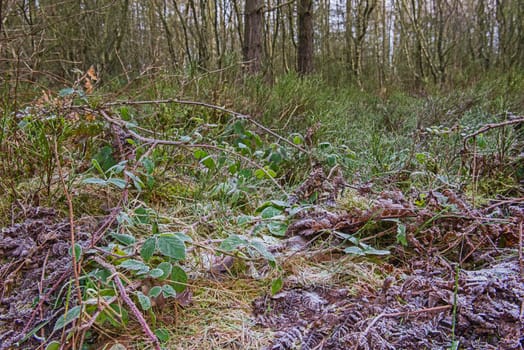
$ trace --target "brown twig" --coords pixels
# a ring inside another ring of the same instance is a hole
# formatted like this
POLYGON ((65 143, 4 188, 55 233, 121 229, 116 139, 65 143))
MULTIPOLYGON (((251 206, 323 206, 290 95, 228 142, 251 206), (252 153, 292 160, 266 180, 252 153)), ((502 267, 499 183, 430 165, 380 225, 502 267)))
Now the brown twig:
POLYGON ((523 239, 524 241, 523 234, 523 222, 522 217, 519 223, 519 265, 520 269, 521 279, 524 279, 524 260, 523 253, 524 255, 523 248, 523 239))
POLYGON ((74 279, 75 287, 77 291, 78 303, 80 304, 82 301, 82 297, 79 280, 79 268, 76 254, 75 245, 75 227, 73 206, 72 199, 71 195, 66 185, 58 151, 58 147, 56 137, 54 143, 54 156, 55 154, 57 168, 61 183, 68 206, 68 211, 70 230, 70 234, 72 262, 74 275, 74 279))
POLYGON ((497 123, 490 123, 485 125, 476 131, 472 133, 465 136, 464 135, 463 142, 463 147, 465 151, 467 148, 467 142, 468 140, 488 131, 492 129, 503 127, 509 125, 517 124, 522 123, 524 122, 524 117, 518 117, 513 119, 507 120, 503 122, 497 123))
POLYGON ((144 332, 148 337, 154 345, 156 350, 161 350, 161 347, 159 341, 155 335, 151 330, 147 322, 138 308, 128 295, 124 286, 115 267, 105 261, 99 257, 94 257, 93 260, 111 272, 111 277, 114 281, 124 302, 127 304, 131 311, 137 319, 141 326, 144 332))
POLYGON ((103 105, 105 107, 124 105, 138 105, 161 104, 167 104, 172 103, 177 104, 190 105, 203 107, 220 111, 233 116, 238 119, 243 119, 247 120, 258 128, 262 130, 266 133, 284 142, 302 152, 310 155, 309 151, 297 145, 268 128, 256 121, 249 115, 244 114, 219 106, 207 103, 189 100, 171 99, 161 99, 159 100, 126 101, 120 101, 110 102, 103 105))
POLYGON ((287 195, 287 193, 284 189, 269 173, 266 169, 250 159, 236 152, 216 146, 208 144, 193 144, 186 142, 167 140, 145 137, 126 127, 125 123, 123 121, 110 117, 107 112, 103 110, 99 110, 99 113, 109 122, 117 125, 123 128, 136 139, 142 142, 157 145, 165 145, 178 146, 188 148, 205 148, 227 153, 240 158, 263 172, 275 185, 280 190, 287 195))

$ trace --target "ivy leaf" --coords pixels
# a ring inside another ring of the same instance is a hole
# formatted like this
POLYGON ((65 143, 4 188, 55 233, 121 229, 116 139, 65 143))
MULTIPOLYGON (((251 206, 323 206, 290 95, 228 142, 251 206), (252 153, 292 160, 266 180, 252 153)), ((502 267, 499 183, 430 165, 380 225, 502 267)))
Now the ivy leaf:
POLYGON ((53 331, 54 332, 58 330, 63 328, 75 320, 79 318, 80 315, 82 310, 82 306, 81 305, 73 307, 69 310, 63 315, 58 318, 55 324, 53 331))
POLYGON ((158 248, 161 253, 165 256, 173 258, 179 260, 185 259, 185 247, 184 242, 177 237, 172 234, 163 234, 158 236, 158 248))

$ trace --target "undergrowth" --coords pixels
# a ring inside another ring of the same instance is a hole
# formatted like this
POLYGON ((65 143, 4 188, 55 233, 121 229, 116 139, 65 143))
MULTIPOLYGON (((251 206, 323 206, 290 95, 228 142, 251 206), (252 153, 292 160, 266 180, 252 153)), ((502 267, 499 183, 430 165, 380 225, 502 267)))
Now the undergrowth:
MULTIPOLYGON (((518 124, 494 129, 467 139, 469 135, 488 123, 507 122, 524 111, 524 101, 519 93, 524 87, 524 77, 503 77, 459 91, 435 92, 419 97, 395 90, 381 96, 349 87, 332 87, 317 77, 303 79, 289 73, 270 84, 260 79, 220 81, 214 75, 194 76, 176 84, 157 78, 124 96, 132 96, 131 103, 122 102, 102 89, 87 97, 81 89, 69 87, 27 103, 4 101, 0 134, 1 166, 0 224, 3 228, 22 222, 31 208, 50 207, 59 211, 58 217, 107 219, 107 225, 83 238, 69 251, 80 263, 81 302, 70 285, 59 293, 56 311, 40 315, 41 322, 31 326, 43 347, 80 343, 97 348, 118 342, 141 347, 146 340, 131 336, 144 327, 132 320, 117 279, 128 287, 129 296, 148 320, 152 333, 169 348, 260 348, 271 337, 266 330, 247 330, 251 325, 248 316, 251 300, 262 291, 278 293, 286 276, 296 275, 306 281, 327 271, 326 280, 346 284, 356 280, 378 286, 388 268, 380 264, 376 275, 368 276, 355 268, 354 274, 335 269, 324 256, 311 266, 301 257, 278 261, 272 248, 286 235, 292 215, 309 210, 323 193, 310 193, 299 202, 290 204, 289 195, 318 167, 330 175, 339 171, 351 187, 373 186, 375 192, 398 187, 406 193, 426 193, 449 188, 464 194, 478 206, 495 198, 502 199, 522 196, 522 130, 518 124), (167 98, 188 98, 246 114, 238 115, 205 105, 156 101, 167 98), (71 326, 78 321, 91 322, 92 328, 80 329, 71 326), (272 134, 258 127, 258 123, 272 130, 272 134), (151 100, 145 104, 132 103, 140 100, 151 100)), ((371 258, 389 253, 382 249, 345 236, 346 253, 371 258)), ((349 208, 370 209, 369 203, 354 194, 343 203, 349 208)), ((358 230, 359 234, 391 229, 371 222, 358 230)), ((14 261, 1 261, 11 267, 24 261, 22 254, 14 261)), ((34 341, 28 336, 16 342, 34 341)))

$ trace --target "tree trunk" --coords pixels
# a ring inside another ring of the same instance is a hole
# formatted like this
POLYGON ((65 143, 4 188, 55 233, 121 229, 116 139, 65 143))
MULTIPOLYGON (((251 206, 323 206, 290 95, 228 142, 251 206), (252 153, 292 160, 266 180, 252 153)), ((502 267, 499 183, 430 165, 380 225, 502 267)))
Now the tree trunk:
POLYGON ((308 74, 312 72, 314 67, 313 62, 313 29, 312 0, 300 0, 298 7, 298 27, 299 37, 297 59, 298 63, 297 68, 299 74, 302 75, 308 74))
POLYGON ((261 71, 262 63, 262 54, 263 50, 262 43, 263 19, 263 7, 264 5, 263 0, 246 0, 245 5, 244 34, 243 56, 246 64, 246 70, 251 73, 257 73, 261 71))

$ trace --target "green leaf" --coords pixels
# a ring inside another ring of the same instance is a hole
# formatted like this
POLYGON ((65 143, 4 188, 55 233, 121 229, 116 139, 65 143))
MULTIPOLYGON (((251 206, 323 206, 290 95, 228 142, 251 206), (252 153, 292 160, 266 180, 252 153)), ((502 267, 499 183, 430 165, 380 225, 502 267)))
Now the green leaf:
POLYGON ((142 207, 139 207, 134 210, 135 218, 136 222, 140 224, 149 224, 150 222, 150 212, 146 209, 142 207))
POLYGON ((257 169, 254 173, 258 180, 259 179, 268 178, 272 178, 276 177, 276 173, 274 170, 267 168, 263 168, 265 169, 257 169))
POLYGON ((91 162, 93 166, 100 174, 100 175, 105 176, 105 172, 102 168, 98 160, 93 158, 91 162))
POLYGON ((173 267, 173 266, 171 263, 167 262, 161 262, 156 268, 162 270, 163 273, 160 277, 159 275, 159 279, 163 279, 161 280, 168 278, 171 274, 173 267))
POLYGON ((152 269, 149 273, 149 276, 153 278, 158 278, 164 275, 164 271, 158 268, 154 268, 156 269, 152 269))
POLYGON ((150 298, 139 291, 137 294, 138 300, 140 304, 142 309, 145 311, 149 310, 152 307, 150 298))
POLYGON ((250 243, 251 248, 252 247, 260 253, 266 260, 274 262, 276 261, 274 255, 267 249, 266 245, 262 242, 256 241, 254 241, 250 243))
POLYGON ((100 148, 98 152, 94 157, 92 161, 93 166, 99 171, 99 173, 105 177, 105 172, 117 163, 113 156, 113 148, 110 146, 105 146, 100 148))
POLYGON ((153 286, 155 287, 151 288, 148 294, 150 298, 155 298, 159 296, 162 291, 162 287, 158 286, 153 286))
POLYGON ((274 207, 273 206, 269 206, 262 210, 261 214, 260 214, 263 219, 268 219, 279 215, 282 214, 282 210, 274 207))
POLYGON ((207 152, 201 149, 196 149, 194 153, 194 157, 198 160, 205 158, 208 154, 207 152))
POLYGON ((73 88, 63 88, 65 89, 61 89, 58 94, 59 94, 60 97, 65 97, 71 95, 75 93, 75 89, 73 88))
POLYGON ((278 279, 273 280, 271 287, 271 294, 274 295, 278 293, 282 288, 283 286, 283 281, 281 277, 277 278, 278 279))
POLYGON ((75 320, 78 319, 81 314, 82 310, 82 306, 81 305, 73 307, 69 310, 63 315, 58 318, 55 324, 53 331, 54 332, 58 330, 63 328, 75 320))
POLYGON ((301 145, 303 142, 303 137, 302 139, 301 135, 295 135, 293 138, 293 143, 296 145, 301 145))
POLYGON ((128 246, 134 244, 136 240, 134 237, 128 234, 124 234, 114 233, 111 235, 119 242, 126 246, 128 246))
POLYGON ((94 177, 90 177, 92 178, 87 178, 82 180, 82 183, 87 184, 94 184, 96 185, 107 186, 107 181, 103 179, 94 177))
POLYGON ((147 174, 152 174, 155 168, 155 164, 154 161, 149 158, 145 157, 146 158, 143 158, 141 162, 147 174))
POLYGON ((146 240, 141 247, 140 254, 141 256, 146 262, 150 260, 153 255, 156 248, 156 237, 151 237, 147 239, 146 240))
POLYGON ((288 226, 287 224, 280 222, 271 222, 267 224, 268 229, 272 235, 273 234, 275 236, 284 237, 286 233, 288 226))
MULTIPOLYGON (((75 257, 76 261, 79 261, 82 255, 82 247, 77 243, 76 242, 74 247, 75 257)), ((73 256, 71 247, 69 247, 68 252, 71 257, 73 256)))
POLYGON ((171 297, 175 297, 176 295, 176 290, 170 285, 163 285, 162 288, 162 293, 165 298, 171 297))
POLYGON ((211 170, 215 168, 216 166, 215 161, 211 155, 204 157, 200 162, 206 167, 211 170))
POLYGON ((126 187, 127 183, 124 179, 118 178, 111 178, 106 181, 106 182, 115 186, 118 188, 123 189, 126 187))
POLYGON ((149 271, 149 267, 146 265, 141 261, 133 259, 127 259, 122 262, 119 266, 126 269, 131 270, 137 271, 141 273, 146 273, 149 271))
POLYGON ((406 247, 408 245, 406 233, 406 225, 403 224, 399 222, 397 224, 397 233, 396 238, 398 243, 399 242, 401 245, 406 247))
POLYGON ((61 345, 61 343, 57 341, 52 341, 46 346, 45 350, 59 350, 61 345))
POLYGON ((391 251, 385 250, 376 249, 372 247, 367 247, 369 248, 364 249, 364 253, 367 255, 389 255, 391 251))
POLYGON ((344 249, 344 253, 349 254, 360 256, 364 256, 365 254, 364 250, 359 247, 355 246, 350 246, 352 247, 347 247, 344 249))
POLYGON ((128 171, 124 171, 124 174, 128 176, 133 182, 134 187, 140 192, 141 192, 144 185, 144 184, 140 178, 134 174, 128 171))
POLYGON ((160 234, 157 241, 159 251, 165 256, 179 260, 185 259, 185 247, 184 242, 177 237, 172 234, 160 234))
POLYGON ((220 249, 227 251, 232 251, 236 249, 240 246, 244 246, 250 244, 248 243, 250 242, 238 235, 233 234, 221 242, 220 247, 220 249))
POLYGON ((193 241, 191 237, 186 234, 182 232, 169 232, 179 239, 184 242, 191 242, 193 241))
POLYGON ((186 288, 188 279, 188 277, 186 273, 182 268, 178 266, 174 266, 171 273, 171 278, 170 278, 173 282, 173 287, 175 291, 179 293, 183 292, 186 288))
POLYGON ((159 328, 154 331, 154 333, 157 337, 160 342, 166 342, 169 340, 170 336, 168 330, 167 330, 164 328, 159 328))
POLYGON ((115 174, 119 174, 123 172, 127 163, 127 161, 121 161, 108 169, 107 172, 108 173, 115 175, 115 174))

